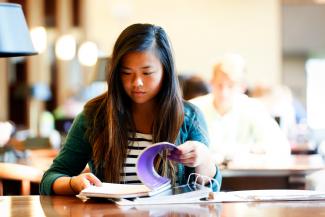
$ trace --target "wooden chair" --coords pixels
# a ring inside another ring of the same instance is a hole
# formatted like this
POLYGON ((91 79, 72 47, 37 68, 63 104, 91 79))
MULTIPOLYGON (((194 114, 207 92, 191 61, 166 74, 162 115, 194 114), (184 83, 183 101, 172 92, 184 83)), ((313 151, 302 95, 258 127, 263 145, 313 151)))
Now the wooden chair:
POLYGON ((31 191, 31 182, 37 183, 41 183, 40 182, 44 172, 39 169, 29 166, 20 164, 8 163, 1 163, 0 161, 0 195, 3 195, 4 191, 3 192, 4 189, 3 180, 8 180, 21 181, 21 187, 20 194, 23 195, 30 195, 31 191))

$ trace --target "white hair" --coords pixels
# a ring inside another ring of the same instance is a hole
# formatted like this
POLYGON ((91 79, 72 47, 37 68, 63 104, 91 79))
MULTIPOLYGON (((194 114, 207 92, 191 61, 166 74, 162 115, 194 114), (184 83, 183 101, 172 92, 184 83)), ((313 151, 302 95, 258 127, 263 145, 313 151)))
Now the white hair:
POLYGON ((238 54, 233 53, 229 53, 225 55, 216 63, 216 66, 220 66, 220 68, 224 73, 228 75, 231 80, 236 81, 240 81, 243 79, 246 65, 246 63, 242 56, 238 54))

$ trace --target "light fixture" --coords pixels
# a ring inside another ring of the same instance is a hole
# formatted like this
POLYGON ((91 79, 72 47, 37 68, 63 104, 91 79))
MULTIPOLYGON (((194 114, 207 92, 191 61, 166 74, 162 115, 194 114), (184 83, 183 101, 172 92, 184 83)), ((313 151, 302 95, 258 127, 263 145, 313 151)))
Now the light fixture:
POLYGON ((43 26, 39 26, 31 29, 31 35, 32 41, 34 46, 37 51, 37 52, 42 53, 46 50, 47 46, 47 34, 46 30, 43 26))
POLYGON ((83 43, 82 43, 78 51, 78 58, 81 64, 87 66, 93 66, 96 64, 98 57, 98 50, 97 46, 94 42, 88 41, 83 43))
POLYGON ((71 35, 62 35, 57 41, 55 45, 55 53, 57 58, 61 60, 65 60, 66 61, 71 60, 75 57, 76 51, 76 39, 71 35))
POLYGON ((17 4, 7 3, 0 3, 0 57, 9 57, 22 56, 33 55, 37 54, 37 53, 33 46, 28 28, 25 19, 21 6, 21 5, 17 4))

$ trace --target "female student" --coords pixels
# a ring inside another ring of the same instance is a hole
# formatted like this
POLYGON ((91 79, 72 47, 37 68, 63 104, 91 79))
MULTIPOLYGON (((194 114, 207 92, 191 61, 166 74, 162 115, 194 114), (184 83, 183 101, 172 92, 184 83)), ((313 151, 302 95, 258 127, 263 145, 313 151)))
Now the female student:
POLYGON ((182 101, 175 71, 171 48, 167 35, 161 27, 148 24, 135 24, 126 28, 120 35, 115 43, 107 76, 108 91, 101 95, 91 100, 86 104, 82 113, 77 116, 69 132, 64 146, 48 171, 44 174, 40 188, 41 194, 77 194, 91 184, 100 186, 102 181, 114 183, 141 183, 136 175, 136 158, 141 150, 154 143, 165 141, 178 145, 178 151, 172 152, 167 157, 166 153, 155 161, 156 167, 161 175, 169 177, 173 184, 186 184, 189 174, 194 172, 217 179, 220 184, 221 178, 220 173, 214 164, 207 146, 208 142, 205 122, 200 112, 192 104, 182 101), (81 173, 88 162, 91 173, 81 173))

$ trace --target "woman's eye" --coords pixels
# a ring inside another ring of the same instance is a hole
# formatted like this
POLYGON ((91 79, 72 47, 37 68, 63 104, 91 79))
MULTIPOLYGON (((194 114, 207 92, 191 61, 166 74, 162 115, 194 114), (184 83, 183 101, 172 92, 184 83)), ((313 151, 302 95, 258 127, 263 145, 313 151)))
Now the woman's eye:
POLYGON ((145 72, 142 74, 146 75, 150 75, 154 72, 145 72))
POLYGON ((122 74, 126 75, 130 75, 132 73, 128 71, 122 71, 122 74))

